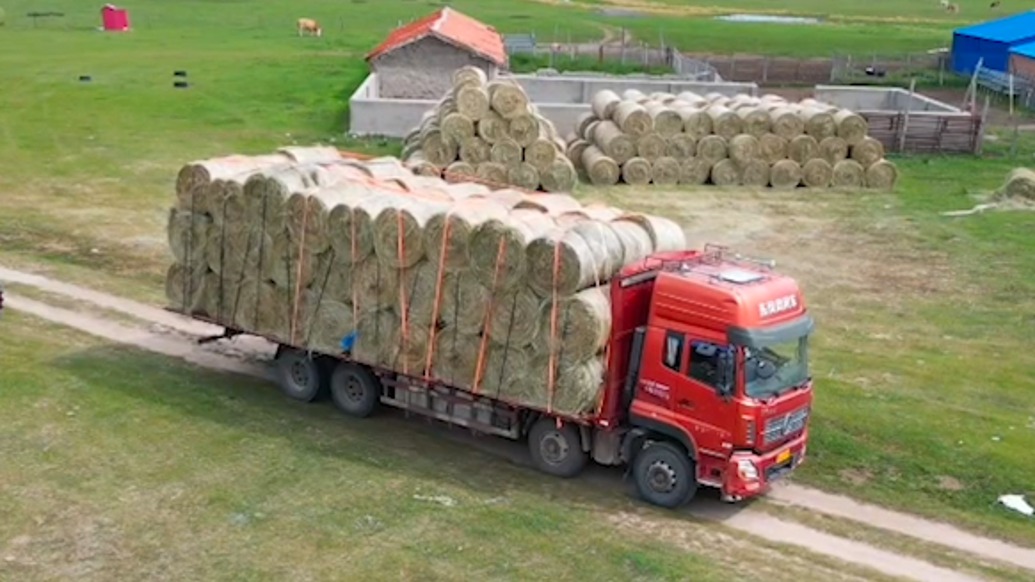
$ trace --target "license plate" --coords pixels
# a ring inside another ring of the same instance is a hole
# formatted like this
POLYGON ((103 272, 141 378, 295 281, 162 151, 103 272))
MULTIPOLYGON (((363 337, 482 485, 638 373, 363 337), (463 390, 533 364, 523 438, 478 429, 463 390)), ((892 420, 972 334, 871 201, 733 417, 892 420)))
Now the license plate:
POLYGON ((778 465, 783 463, 791 459, 792 453, 790 449, 788 449, 778 454, 776 458, 776 464, 778 465))

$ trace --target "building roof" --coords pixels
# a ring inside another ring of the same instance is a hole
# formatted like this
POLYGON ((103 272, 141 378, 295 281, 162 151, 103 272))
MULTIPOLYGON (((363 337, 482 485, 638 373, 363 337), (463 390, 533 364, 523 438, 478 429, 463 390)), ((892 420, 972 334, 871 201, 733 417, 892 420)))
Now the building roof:
POLYGON ((450 44, 474 53, 501 66, 507 64, 507 55, 501 35, 492 27, 447 7, 441 9, 430 15, 396 29, 376 48, 367 55, 367 61, 427 37, 432 36, 450 44))
POLYGON ((1027 43, 1011 47, 1009 53, 1029 58, 1035 59, 1035 42, 1029 42, 1027 43))
POLYGON ((1035 38, 1035 11, 1028 11, 992 21, 990 21, 956 30, 954 34, 1007 43, 1013 43, 1024 40, 1035 38))

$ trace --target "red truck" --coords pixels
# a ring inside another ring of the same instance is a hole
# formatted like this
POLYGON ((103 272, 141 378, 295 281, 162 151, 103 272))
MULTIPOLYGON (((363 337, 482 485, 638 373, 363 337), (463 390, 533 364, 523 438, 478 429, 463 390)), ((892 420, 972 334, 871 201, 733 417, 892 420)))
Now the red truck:
MULTIPOLYGON (((388 405, 486 433, 514 439, 526 439, 536 468, 558 477, 574 477, 591 459, 602 465, 628 465, 642 499, 660 506, 677 507, 691 499, 700 485, 720 488, 723 500, 737 501, 763 493, 769 484, 793 471, 805 458, 813 386, 807 362, 808 339, 815 326, 796 281, 773 272, 771 264, 730 256, 724 249, 709 247, 704 250, 655 254, 641 263, 626 267, 610 284, 613 323, 601 405, 593 416, 576 418, 553 415, 440 383, 356 362, 346 353, 316 356, 297 347, 280 345, 275 358, 281 390, 291 398, 311 402, 327 392, 342 411, 357 418, 371 415, 379 405, 388 405)), ((229 328, 223 337, 243 333, 229 328)))

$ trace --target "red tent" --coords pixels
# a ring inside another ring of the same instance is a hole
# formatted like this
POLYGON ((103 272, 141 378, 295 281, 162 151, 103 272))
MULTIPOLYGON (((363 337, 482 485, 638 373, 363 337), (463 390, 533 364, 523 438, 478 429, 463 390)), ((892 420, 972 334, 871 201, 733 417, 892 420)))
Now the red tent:
POLYGON ((126 31, 130 28, 128 11, 117 7, 111 4, 106 4, 101 11, 103 26, 104 31, 126 31))

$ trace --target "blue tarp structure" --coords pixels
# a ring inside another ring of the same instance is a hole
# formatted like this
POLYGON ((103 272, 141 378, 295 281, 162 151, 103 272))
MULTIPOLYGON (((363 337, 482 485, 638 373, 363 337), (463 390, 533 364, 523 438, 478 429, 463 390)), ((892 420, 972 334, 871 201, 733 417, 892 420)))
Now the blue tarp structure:
POLYGON ((1035 41, 1035 11, 1028 11, 997 20, 987 22, 956 30, 953 35, 952 58, 952 68, 956 73, 971 74, 979 61, 983 62, 982 67, 1001 72, 1009 72, 1009 57, 1011 48, 1035 41))
POLYGON ((1012 47, 1009 53, 1031 59, 1035 59, 1035 42, 1028 42, 1028 43, 1012 47))

